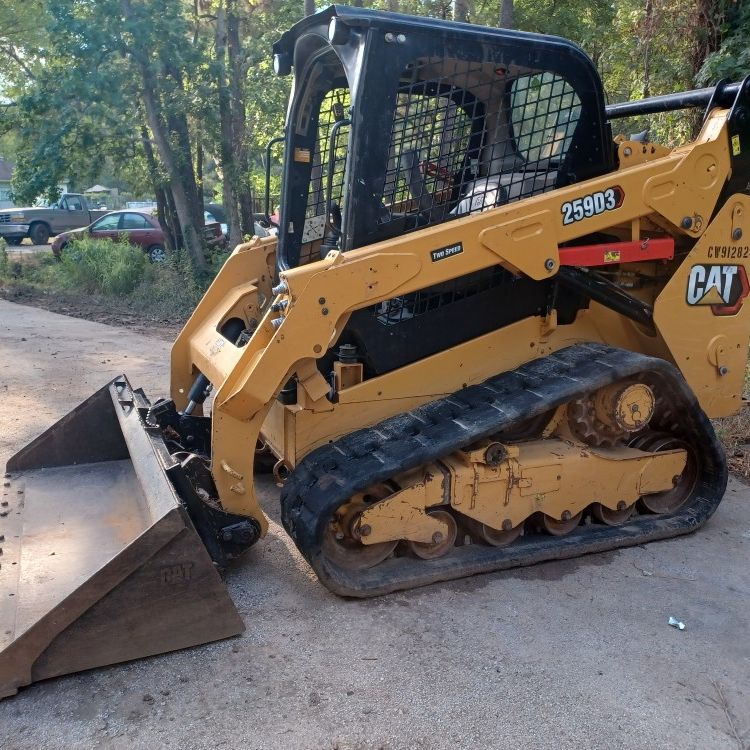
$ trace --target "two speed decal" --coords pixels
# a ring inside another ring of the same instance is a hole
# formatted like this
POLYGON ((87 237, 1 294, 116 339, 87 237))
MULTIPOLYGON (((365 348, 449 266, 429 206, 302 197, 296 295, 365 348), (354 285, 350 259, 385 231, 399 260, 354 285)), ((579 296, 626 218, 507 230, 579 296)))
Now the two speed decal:
POLYGON ((434 262, 455 256, 463 252, 463 247, 461 242, 456 243, 456 244, 434 250, 430 252, 432 262, 434 262))
POLYGON ((622 204, 624 197, 624 192, 621 187, 615 186, 602 191, 598 191, 562 204, 561 209, 564 226, 616 209, 622 204))

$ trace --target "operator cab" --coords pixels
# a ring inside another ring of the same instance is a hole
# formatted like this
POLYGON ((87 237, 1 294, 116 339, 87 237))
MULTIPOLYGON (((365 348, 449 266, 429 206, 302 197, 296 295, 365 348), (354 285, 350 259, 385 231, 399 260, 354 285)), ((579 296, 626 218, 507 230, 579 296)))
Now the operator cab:
MULTIPOLYGON (((279 270, 321 260, 332 248, 347 251, 590 178, 614 169, 614 156, 604 110, 601 81, 590 59, 575 44, 559 38, 342 6, 333 6, 299 22, 274 45, 274 66, 280 75, 295 73, 286 124, 278 254, 279 270)), ((357 345, 369 375, 384 372, 542 310, 548 291, 544 285, 517 278, 499 266, 354 313, 339 342, 357 345), (430 326, 422 326, 418 318, 430 313, 430 326)), ((561 296, 559 318, 574 316, 578 303, 561 296)))
POLYGON ((290 267, 320 259, 321 244, 347 250, 595 176, 614 168, 600 79, 590 59, 573 43, 552 37, 334 5, 298 23, 274 45, 275 66, 280 75, 294 70, 294 86, 288 113, 280 233, 281 267, 290 267))

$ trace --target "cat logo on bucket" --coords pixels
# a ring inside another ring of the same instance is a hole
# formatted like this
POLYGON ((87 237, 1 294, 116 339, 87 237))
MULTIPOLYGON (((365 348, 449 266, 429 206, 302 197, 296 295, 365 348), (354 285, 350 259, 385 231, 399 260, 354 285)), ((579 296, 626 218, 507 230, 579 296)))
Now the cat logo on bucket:
POLYGON ((744 266, 738 265, 723 265, 706 264, 692 266, 688 282, 686 300, 689 306, 710 306, 713 315, 731 315, 736 314, 750 291, 750 286, 744 266))

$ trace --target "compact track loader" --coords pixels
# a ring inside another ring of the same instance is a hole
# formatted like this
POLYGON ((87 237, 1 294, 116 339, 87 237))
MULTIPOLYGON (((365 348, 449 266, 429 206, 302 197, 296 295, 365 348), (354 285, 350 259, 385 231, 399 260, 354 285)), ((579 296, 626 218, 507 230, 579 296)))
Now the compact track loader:
POLYGON ((464 576, 649 542, 694 531, 712 515, 726 490, 727 464, 709 420, 740 409, 750 330, 750 80, 607 107, 597 70, 581 49, 563 39, 337 6, 297 23, 273 48, 276 73, 295 75, 284 135, 283 188, 278 235, 237 246, 173 345, 170 398, 152 402, 120 376, 9 461, 4 482, 0 582, 0 696, 41 678, 229 636, 243 629, 216 571, 266 534, 267 521, 254 492, 255 472, 271 469, 281 485, 282 523, 324 586, 343 596, 366 597, 464 576), (697 110, 698 137, 678 149, 612 134, 620 118, 689 108, 697 110))

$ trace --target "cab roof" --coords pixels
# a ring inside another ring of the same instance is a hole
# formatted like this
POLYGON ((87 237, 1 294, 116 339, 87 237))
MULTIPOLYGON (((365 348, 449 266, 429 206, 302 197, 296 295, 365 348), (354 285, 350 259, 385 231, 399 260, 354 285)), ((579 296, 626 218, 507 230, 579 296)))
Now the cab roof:
POLYGON ((309 32, 326 29, 331 19, 336 17, 352 28, 368 29, 373 28, 396 33, 401 32, 440 33, 453 39, 462 38, 469 44, 476 43, 543 47, 547 49, 556 48, 558 52, 568 51, 572 57, 579 58, 575 64, 581 64, 581 58, 593 69, 593 64, 587 54, 576 44, 562 37, 500 28, 495 28, 454 21, 340 5, 331 6, 301 20, 284 33, 273 46, 274 54, 283 53, 292 54, 298 38, 309 32))

